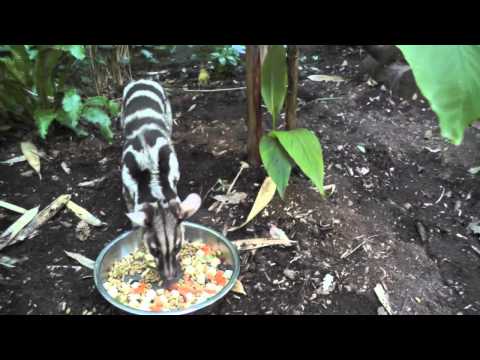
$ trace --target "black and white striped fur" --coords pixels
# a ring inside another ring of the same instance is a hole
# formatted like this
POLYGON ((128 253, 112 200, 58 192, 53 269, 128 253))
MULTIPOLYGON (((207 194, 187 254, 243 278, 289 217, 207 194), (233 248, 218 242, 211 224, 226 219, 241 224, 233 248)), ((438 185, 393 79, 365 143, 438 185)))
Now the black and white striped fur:
POLYGON ((139 80, 130 83, 124 88, 121 120, 124 138, 122 161, 122 170, 123 194, 129 213, 127 214, 134 226, 143 228, 143 239, 147 248, 155 259, 159 272, 167 281, 174 281, 179 275, 178 254, 184 239, 184 233, 181 221, 193 215, 200 207, 201 199, 197 194, 190 194, 182 203, 177 193, 177 185, 180 177, 178 160, 171 140, 172 128, 172 115, 171 106, 161 85, 153 80, 139 80))

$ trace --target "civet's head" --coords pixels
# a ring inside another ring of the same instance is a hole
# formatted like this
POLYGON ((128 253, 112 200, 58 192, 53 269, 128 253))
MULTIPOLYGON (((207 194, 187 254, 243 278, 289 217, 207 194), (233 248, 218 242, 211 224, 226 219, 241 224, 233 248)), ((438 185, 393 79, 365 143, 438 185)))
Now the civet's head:
POLYGON ((145 205, 141 210, 126 214, 134 225, 140 226, 143 230, 143 240, 152 256, 154 257, 158 270, 160 274, 167 284, 176 281, 181 275, 179 259, 179 253, 184 241, 184 228, 182 225, 182 221, 190 217, 197 212, 201 204, 201 197, 197 194, 190 194, 182 203, 177 200, 172 200, 168 203, 168 207, 164 208, 159 204, 155 207, 149 204, 145 205))

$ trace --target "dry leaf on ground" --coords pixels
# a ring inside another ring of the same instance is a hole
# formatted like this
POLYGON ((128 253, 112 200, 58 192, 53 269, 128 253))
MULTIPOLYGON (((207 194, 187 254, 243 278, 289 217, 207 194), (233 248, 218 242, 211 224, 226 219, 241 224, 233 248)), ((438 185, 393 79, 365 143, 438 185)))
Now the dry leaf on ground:
POLYGON ((37 229, 49 220, 59 212, 65 205, 70 199, 71 195, 64 194, 57 198, 34 217, 32 221, 22 230, 18 233, 16 237, 12 239, 13 240, 2 247, 0 245, 0 249, 8 245, 12 245, 18 242, 23 241, 27 238, 31 236, 37 229))
POLYGON ((325 81, 330 82, 341 82, 345 81, 342 77, 333 75, 311 75, 307 77, 309 80, 317 82, 325 81))
POLYGON ((14 238, 22 229, 32 221, 34 217, 38 214, 39 206, 27 211, 18 219, 5 230, 0 237, 0 248, 3 241, 7 242, 14 238))
POLYGON ((75 260, 79 263, 85 267, 89 268, 89 269, 93 270, 96 262, 80 254, 72 252, 64 251, 69 257, 75 260))
POLYGON ((245 222, 239 226, 229 229, 228 232, 234 231, 239 229, 243 227, 247 224, 261 212, 270 202, 273 198, 275 194, 276 189, 276 185, 270 177, 267 177, 264 181, 258 193, 257 197, 249 214, 245 222))
POLYGON ((0 200, 0 207, 2 207, 12 211, 16 212, 20 214, 23 214, 27 212, 27 210, 23 208, 13 204, 9 203, 5 201, 0 200))
POLYGON ((7 165, 11 166, 17 163, 27 161, 26 157, 22 155, 9 159, 10 160, 1 161, 0 164, 7 165))
POLYGON ((236 192, 225 195, 217 195, 213 197, 216 200, 223 203, 228 204, 238 204, 247 198, 247 194, 243 192, 236 192))
POLYGON ((378 299, 389 315, 392 315, 392 309, 390 304, 389 297, 382 284, 379 283, 375 286, 374 291, 378 299))
POLYGON ((41 166, 40 161, 39 152, 35 145, 33 143, 29 142, 21 142, 20 147, 21 145, 21 150, 27 161, 30 165, 37 173, 38 174, 40 179, 42 179, 41 172, 40 173, 41 166))
POLYGON ((237 249, 242 251, 247 250, 251 250, 271 246, 292 246, 297 243, 288 239, 282 239, 260 238, 255 238, 253 239, 235 240, 231 242, 237 247, 237 249))
POLYGON ((90 225, 98 227, 106 224, 93 215, 88 211, 82 207, 71 201, 70 200, 67 204, 67 208, 73 212, 76 216, 90 225))
POLYGON ((243 286, 243 285, 240 280, 237 279, 235 284, 232 289, 232 293, 233 292, 244 295, 246 296, 247 294, 243 286))
POLYGON ((105 175, 104 177, 98 178, 93 180, 82 182, 77 185, 80 187, 94 187, 102 182, 106 179, 105 175))

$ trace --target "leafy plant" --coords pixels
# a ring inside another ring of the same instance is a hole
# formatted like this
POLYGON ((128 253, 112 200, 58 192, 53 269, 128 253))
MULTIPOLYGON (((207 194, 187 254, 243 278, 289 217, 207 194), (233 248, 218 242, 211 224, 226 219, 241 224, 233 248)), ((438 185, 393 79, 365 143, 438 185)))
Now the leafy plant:
POLYGON ((480 117, 480 45, 397 45, 411 67, 418 87, 430 104, 433 110, 438 115, 442 135, 456 145, 462 144, 465 129, 480 117))
POLYGON ((261 92, 265 105, 272 116, 274 129, 261 138, 259 147, 261 159, 267 172, 276 184, 279 194, 283 199, 293 165, 297 164, 302 171, 315 185, 323 196, 324 166, 321 145, 313 132, 307 129, 275 130, 278 118, 283 107, 287 91, 288 79, 287 72, 286 51, 283 45, 271 45, 261 69, 261 92))
POLYGON ((79 135, 87 135, 85 131, 80 124, 80 120, 97 125, 107 140, 111 141, 112 135, 110 128, 110 116, 117 116, 120 107, 115 102, 102 97, 91 98, 83 102, 77 90, 65 87, 65 79, 73 62, 85 59, 85 49, 83 45, 41 45, 37 46, 25 45, 2 45, 5 56, 0 57, 0 111, 13 113, 15 117, 30 121, 34 119, 41 138, 45 139, 51 125, 54 121, 73 130, 79 135))
POLYGON ((245 51, 245 47, 241 45, 224 45, 222 46, 217 46, 214 50, 210 55, 210 60, 214 62, 215 66, 221 71, 231 70, 231 69, 239 64, 241 56, 245 51))

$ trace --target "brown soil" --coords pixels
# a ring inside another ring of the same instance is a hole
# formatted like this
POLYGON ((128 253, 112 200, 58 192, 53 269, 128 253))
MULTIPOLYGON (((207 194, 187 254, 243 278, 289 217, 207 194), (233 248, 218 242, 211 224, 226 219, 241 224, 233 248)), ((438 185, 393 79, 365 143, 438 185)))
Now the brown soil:
MULTIPOLYGON (((300 172, 293 173, 284 202, 276 197, 264 212, 244 229, 228 234, 231 240, 265 236, 271 224, 276 224, 298 243, 292 248, 266 248, 242 253, 241 278, 248 296, 231 293, 207 313, 216 314, 376 314, 380 305, 373 288, 381 282, 389 294, 394 314, 477 314, 480 310, 480 259, 471 246, 480 247, 479 239, 466 228, 480 211, 480 190, 476 177, 468 173, 468 169, 480 164, 480 131, 470 128, 462 146, 449 145, 440 136, 437 120, 423 99, 403 100, 390 96, 388 90, 369 86, 357 72, 362 56, 359 48, 340 46, 309 46, 302 49, 307 58, 302 62, 299 118, 302 124, 317 133, 324 149, 326 184, 334 184, 337 190, 324 201, 300 172), (348 80, 341 83, 312 82, 305 77, 315 73, 340 75, 348 80), (321 284, 326 273, 335 278, 335 288, 329 295, 321 295, 321 284), (365 241, 364 245, 345 259, 340 256, 365 241), (426 229, 425 240, 419 235, 418 222, 426 229), (336 100, 315 101, 326 97, 342 97, 336 100), (368 173, 360 176, 357 169, 368 168, 368 173), (428 140, 424 137, 428 129, 434 134, 428 140), (364 144, 366 154, 356 147, 364 144)), ((97 293, 90 272, 67 257, 63 250, 82 253, 93 260, 109 241, 129 227, 121 194, 120 163, 121 144, 119 134, 111 147, 95 135, 81 140, 59 129, 46 144, 37 143, 54 159, 42 162, 43 179, 19 175, 30 169, 26 163, 0 167, 0 198, 27 208, 47 205, 62 193, 71 193, 75 201, 109 224, 104 229, 93 228, 89 239, 81 243, 74 234, 78 220, 65 210, 45 225, 36 237, 3 250, 2 255, 17 257, 27 256, 28 260, 11 269, 0 266, 0 312, 11 314, 63 314, 69 309, 70 313, 120 314, 97 293), (80 188, 77 183, 105 176, 106 180, 95 188, 80 188), (72 170, 68 176, 59 166, 64 160, 72 170)), ((174 113, 181 113, 174 134, 182 174, 180 193, 182 197, 192 191, 205 194, 219 178, 232 182, 244 157, 246 100, 242 91, 222 93, 196 94, 182 92, 171 96, 174 113), (187 112, 193 103, 197 105, 193 111, 187 112)), ((193 220, 220 231, 242 221, 248 213, 266 173, 261 169, 246 169, 234 189, 248 193, 246 203, 226 206, 219 214, 207 211, 214 200, 209 196, 193 220)), ((0 160, 18 156, 21 133, 0 133, 0 160)), ((168 64, 169 73, 161 79, 173 78, 186 66, 188 76, 176 84, 193 86, 197 74, 191 65, 168 64)), ((211 87, 242 86, 243 78, 240 70, 234 79, 218 80, 211 87)), ((4 229, 17 218, 16 214, 0 208, 0 229, 4 229)))

